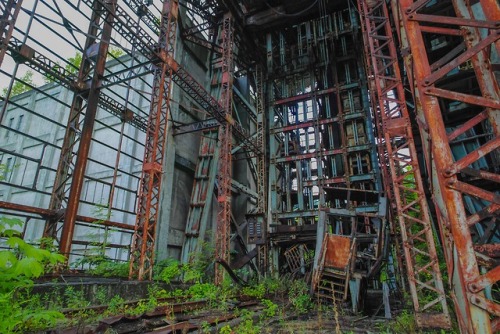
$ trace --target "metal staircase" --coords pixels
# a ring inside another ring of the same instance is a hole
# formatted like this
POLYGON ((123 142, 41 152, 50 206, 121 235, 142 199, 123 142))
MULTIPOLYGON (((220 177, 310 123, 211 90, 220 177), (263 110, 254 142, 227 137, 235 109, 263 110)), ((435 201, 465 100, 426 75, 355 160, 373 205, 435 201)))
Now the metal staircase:
POLYGON ((330 302, 342 302, 347 300, 348 296, 350 274, 352 261, 355 256, 355 238, 354 240, 346 236, 327 234, 324 239, 320 257, 320 266, 315 275, 313 284, 316 296, 320 299, 330 302))

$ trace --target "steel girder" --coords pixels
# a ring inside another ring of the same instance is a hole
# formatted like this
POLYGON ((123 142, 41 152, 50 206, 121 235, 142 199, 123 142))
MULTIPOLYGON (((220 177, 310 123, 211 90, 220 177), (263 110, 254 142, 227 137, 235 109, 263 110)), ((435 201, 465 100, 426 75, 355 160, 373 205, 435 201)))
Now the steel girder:
POLYGON ((403 0, 394 4, 395 9, 399 7, 403 25, 402 44, 407 43, 412 53, 406 52, 407 73, 414 81, 417 100, 417 116, 421 125, 420 130, 424 147, 430 154, 425 156, 432 178, 432 192, 436 205, 449 275, 453 290, 453 298, 460 328, 463 333, 492 333, 500 330, 500 307, 496 293, 490 288, 498 283, 500 276, 500 268, 490 256, 498 257, 498 231, 496 223, 500 206, 498 193, 499 171, 498 159, 500 140, 498 136, 500 101, 500 92, 493 65, 493 55, 497 52, 500 36, 498 22, 500 11, 498 2, 485 0, 473 4, 468 1, 454 0, 447 12, 437 13, 430 11, 435 2, 403 0), (455 148, 458 142, 476 131, 484 131, 483 141, 463 154, 458 154, 455 148), (424 47, 431 38, 435 41, 455 41, 459 45, 438 58, 432 57, 436 44, 424 47), (453 85, 453 78, 458 75, 469 76, 477 89, 453 85), (459 110, 462 117, 455 119, 452 127, 449 120, 456 114, 455 110, 459 110), (480 204, 478 208, 471 207, 471 202, 480 204), (480 167, 483 162, 487 162, 486 169, 480 167), (487 235, 477 232, 490 230, 487 235))
POLYGON ((5 2, 0 3, 0 66, 1 66, 14 28, 17 17, 22 5, 23 1, 21 0, 8 0, 5 2))
MULTIPOLYGON (((49 209, 56 210, 60 209, 65 198, 66 188, 69 184, 69 178, 71 165, 75 155, 77 142, 79 141, 76 158, 71 176, 71 180, 59 246, 60 252, 68 257, 70 253, 81 194, 83 187, 83 182, 97 110, 100 91, 99 84, 104 73, 107 53, 111 36, 113 21, 113 16, 116 6, 116 1, 111 1, 105 5, 95 2, 93 7, 92 18, 89 28, 90 36, 97 36, 98 27, 102 24, 98 54, 87 97, 88 104, 85 106, 84 100, 80 94, 75 94, 72 105, 58 167, 58 171, 49 209), (81 115, 85 111, 81 132, 77 135, 81 115)), ((90 60, 83 60, 79 72, 79 78, 86 78, 91 68, 90 60)), ((44 234, 55 238, 57 222, 49 219, 44 234)), ((86 48, 96 42, 96 37, 89 37, 86 42, 86 48)))
POLYGON ((426 198, 410 121, 400 69, 388 11, 385 1, 363 1, 357 1, 360 11, 365 42, 368 50, 366 54, 370 77, 370 89, 374 91, 375 99, 371 100, 373 110, 380 121, 382 130, 379 134, 385 144, 385 151, 382 158, 386 156, 391 177, 385 179, 386 188, 393 191, 391 198, 396 204, 394 218, 398 220, 402 239, 409 285, 417 322, 420 327, 450 328, 451 324, 432 228, 430 213, 426 198))
MULTIPOLYGON (((216 259, 229 263, 231 210, 231 191, 232 169, 232 126, 226 124, 221 126, 218 137, 220 148, 220 152, 217 177, 218 181, 218 194, 217 198, 219 205, 219 210, 217 215, 215 249, 215 255, 216 259)), ((233 77, 234 69, 233 56, 234 34, 233 19, 231 14, 227 13, 223 16, 222 25, 222 46, 223 52, 220 59, 221 67, 221 92, 219 102, 227 119, 232 117, 232 105, 233 77)), ((215 284, 221 284, 225 273, 219 264, 215 269, 215 284)))
MULTIPOLYGON (((258 195, 257 202, 257 207, 258 217, 256 218, 261 230, 261 239, 256 246, 258 248, 257 259, 258 268, 261 274, 265 274, 268 269, 268 247, 267 236, 266 215, 268 206, 267 195, 267 174, 266 153, 257 156, 257 191, 258 195)), ((257 128, 257 143, 261 148, 263 152, 266 152, 266 140, 267 126, 265 110, 265 87, 266 83, 264 73, 263 65, 257 65, 255 72, 256 98, 257 128)))
MULTIPOLYGON (((86 105, 90 105, 91 93, 87 94, 89 87, 85 82, 90 81, 92 62, 84 56, 81 63, 80 68, 76 76, 38 52, 30 48, 17 39, 13 39, 9 46, 9 50, 12 54, 22 58, 27 65, 44 75, 48 76, 60 84, 67 87, 75 92, 71 106, 59 160, 52 194, 48 210, 61 211, 62 214, 52 216, 47 220, 43 235, 57 240, 58 236, 58 223, 63 218, 69 204, 69 197, 70 187, 76 166, 75 158, 81 141, 81 118, 85 111, 86 105)), ((113 21, 114 12, 103 10, 103 4, 95 1, 88 32, 88 37, 85 44, 85 50, 95 43, 99 36, 103 40, 104 32, 100 26, 104 24, 110 25, 113 21)), ((96 99, 99 107, 104 109, 143 130, 146 128, 145 121, 139 116, 128 117, 127 108, 100 91, 96 99)), ((63 235, 66 250, 70 249, 72 231, 69 235, 63 235)), ((78 208, 71 214, 76 216, 78 208)), ((103 88, 99 79, 99 89, 103 88)), ((91 140, 89 137, 84 140, 91 140)))
MULTIPOLYGON (((163 173, 163 163, 168 132, 168 121, 171 109, 171 97, 173 82, 173 69, 165 62, 160 62, 154 72, 153 87, 150 109, 148 130, 146 134, 146 142, 142 172, 139 190, 137 216, 134 235, 132 243, 129 277, 136 277, 140 280, 145 278, 152 279, 152 272, 154 260, 154 250, 159 211, 161 184, 163 173)), ((178 0, 163 1, 160 34, 158 44, 165 55, 173 59, 175 51, 178 15, 178 0)))

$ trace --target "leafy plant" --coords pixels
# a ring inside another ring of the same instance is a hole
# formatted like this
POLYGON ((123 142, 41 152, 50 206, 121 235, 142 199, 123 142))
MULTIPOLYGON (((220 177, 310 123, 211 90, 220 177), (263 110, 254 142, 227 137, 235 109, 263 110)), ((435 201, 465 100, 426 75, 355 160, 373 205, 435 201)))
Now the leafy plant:
POLYGON ((129 273, 129 262, 119 262, 107 259, 103 259, 102 261, 93 262, 98 264, 95 267, 88 270, 88 274, 104 277, 118 277, 127 278, 129 273))
POLYGON ((12 292, 19 288, 28 286, 32 284, 32 278, 37 278, 45 272, 45 265, 61 263, 65 260, 64 256, 44 250, 29 244, 20 238, 20 233, 13 227, 18 226, 22 226, 22 221, 16 218, 0 217, 0 236, 7 237, 6 244, 12 249, 0 251, 0 293, 7 293, 12 292))
POLYGON ((0 217, 0 236, 6 238, 5 244, 11 249, 0 251, 0 333, 22 332, 28 330, 36 330, 48 327, 54 326, 56 322, 64 317, 60 312, 37 307, 29 307, 33 299, 28 296, 26 291, 33 283, 32 279, 38 277, 43 274, 48 266, 64 262, 64 256, 30 245, 22 239, 20 233, 14 228, 22 226, 22 221, 16 218, 0 217), (27 298, 22 298, 23 294, 27 298))
POLYGON ((163 266, 163 268, 159 274, 155 276, 155 280, 156 279, 163 281, 168 284, 173 280, 177 278, 181 275, 181 267, 178 261, 173 259, 168 259, 157 265, 159 266, 163 266))
POLYGON ((266 292, 266 286, 262 283, 260 283, 253 286, 244 287, 243 290, 243 294, 244 294, 250 297, 256 297, 254 298, 262 299, 264 296, 266 292))
POLYGON ((230 325, 226 325, 222 327, 219 332, 221 334, 229 334, 233 333, 232 329, 231 329, 230 325))
POLYGON ((289 299, 294 309, 298 313, 305 313, 312 308, 313 304, 312 300, 309 294, 309 288, 305 281, 301 280, 296 280, 292 282, 289 293, 289 299))
POLYGON ((254 313, 247 310, 242 310, 241 317, 242 317, 242 321, 237 327, 235 330, 236 333, 247 334, 256 334, 261 333, 261 327, 255 324, 254 325, 253 317, 254 313))
POLYGON ((268 318, 276 316, 278 312, 278 305, 268 299, 265 299, 261 300, 261 302, 265 307, 262 312, 263 312, 264 318, 268 318))
POLYGON ((85 299, 84 292, 81 290, 77 290, 73 287, 71 286, 67 286, 64 291, 64 295, 66 303, 66 306, 71 309, 77 309, 84 308, 90 305, 90 302, 85 299))
POLYGON ((107 315, 112 315, 122 313, 125 311, 125 300, 121 297, 119 295, 115 295, 109 302, 106 312, 107 315))
POLYGON ((214 302, 217 300, 218 294, 218 288, 214 284, 208 283, 199 283, 193 285, 187 290, 187 294, 190 295, 192 300, 206 299, 210 302, 214 302))

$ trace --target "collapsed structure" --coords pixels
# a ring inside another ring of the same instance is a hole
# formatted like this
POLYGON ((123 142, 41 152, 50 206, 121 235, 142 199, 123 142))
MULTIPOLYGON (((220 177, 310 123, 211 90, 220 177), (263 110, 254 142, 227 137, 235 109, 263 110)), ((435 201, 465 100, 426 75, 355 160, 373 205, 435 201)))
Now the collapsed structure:
MULTIPOLYGON (((498 331, 498 211, 500 95, 498 77, 500 8, 496 0, 402 1, 311 1, 251 0, 229 1, 51 0, 8 0, 1 4, 0 74, 10 81, 1 102, 0 189, 0 214, 23 218, 25 239, 52 238, 71 262, 90 255, 99 246, 109 258, 130 261, 130 278, 150 279, 155 261, 171 257, 187 263, 200 253, 205 240, 215 244, 214 260, 237 269, 247 267, 258 275, 282 275, 288 273, 310 281, 312 292, 327 300, 349 300, 354 311, 361 309, 368 290, 381 289, 387 297, 392 286, 408 286, 419 326, 451 327, 449 307, 454 307, 462 332, 486 333, 498 331), (27 68, 41 75, 48 84, 37 88, 21 75, 27 68), (443 281, 438 256, 441 249, 449 281, 443 281), (32 89, 14 96, 14 85, 27 85, 32 89), (67 52, 82 54, 81 62, 68 61, 67 52), (453 306, 446 299, 445 285, 451 288, 453 306)), ((215 282, 222 281, 223 266, 215 265, 215 282)))

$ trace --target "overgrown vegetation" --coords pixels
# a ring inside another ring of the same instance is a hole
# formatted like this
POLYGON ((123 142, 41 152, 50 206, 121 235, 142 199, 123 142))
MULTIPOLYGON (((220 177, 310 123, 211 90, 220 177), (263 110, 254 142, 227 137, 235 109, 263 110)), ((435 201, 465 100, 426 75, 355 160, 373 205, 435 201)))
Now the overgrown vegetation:
POLYGON ((0 236, 5 238, 5 245, 10 248, 0 251, 0 333, 22 332, 26 330, 35 330, 53 326, 64 317, 58 310, 46 310, 34 297, 30 296, 29 289, 33 284, 33 279, 38 277, 57 264, 65 261, 64 256, 29 244, 22 239, 20 233, 16 228, 22 227, 22 221, 16 218, 0 217, 0 236))

